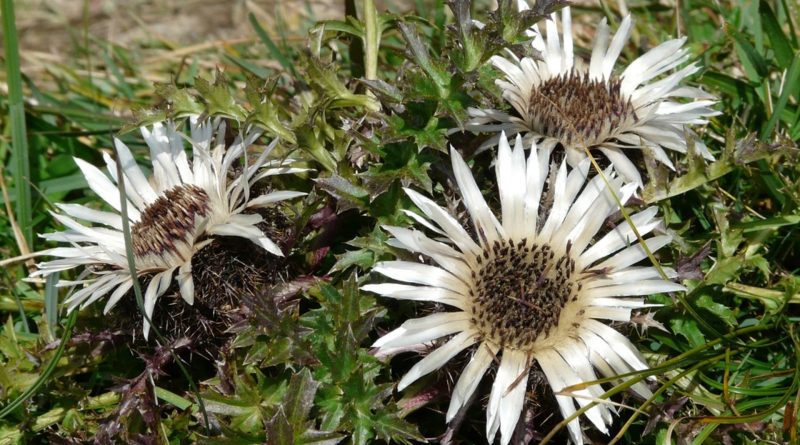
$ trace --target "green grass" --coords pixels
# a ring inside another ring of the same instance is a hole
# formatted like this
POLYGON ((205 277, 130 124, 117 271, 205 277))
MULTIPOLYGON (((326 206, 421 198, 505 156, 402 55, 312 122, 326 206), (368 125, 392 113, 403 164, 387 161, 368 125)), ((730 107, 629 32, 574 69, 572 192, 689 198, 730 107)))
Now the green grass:
MULTIPOLYGON (((70 288, 56 288, 56 280, 26 282, 29 266, 22 262, 4 265, 0 279, 0 445, 63 439, 85 440, 118 428, 119 442, 143 434, 162 441, 215 443, 222 435, 232 443, 383 443, 415 443, 447 433, 443 415, 459 363, 398 394, 391 388, 418 358, 405 354, 385 363, 370 355, 370 346, 380 334, 431 308, 388 301, 360 291, 374 263, 395 256, 381 225, 410 225, 402 210, 412 208, 401 187, 428 191, 439 202, 454 205, 446 149, 452 143, 468 154, 478 146, 475 138, 447 134, 465 120, 467 107, 490 103, 503 106, 485 60, 518 37, 524 24, 507 17, 483 33, 461 26, 443 1, 416 1, 417 11, 386 13, 316 24, 310 18, 291 31, 287 23, 265 24, 258 10, 245 15, 246 36, 217 44, 177 44, 154 35, 143 41, 114 42, 90 33, 88 12, 64 56, 37 66, 38 55, 19 48, 12 1, 3 0, 4 79, 8 94, 0 98, 0 156, 8 197, 0 196, 0 256, 3 260, 47 247, 33 234, 61 230, 47 212, 58 202, 98 205, 71 158, 75 155, 99 166, 115 135, 126 141, 144 166, 148 150, 134 130, 137 124, 201 111, 260 126, 283 141, 277 152, 300 160, 315 171, 298 177, 277 178, 271 185, 310 191, 308 198, 286 210, 298 230, 290 260, 295 277, 274 294, 292 296, 261 308, 254 319, 233 329, 228 346, 214 359, 179 349, 131 346, 130 337, 111 328, 114 314, 104 318, 100 302, 71 318, 57 310, 70 288), (162 369, 153 364, 170 353, 162 369)), ((689 82, 720 97, 720 114, 701 134, 717 160, 679 159, 676 172, 650 170, 653 182, 642 194, 645 205, 656 205, 676 241, 653 258, 680 271, 686 294, 650 296, 661 307, 641 316, 650 329, 619 326, 648 358, 653 369, 631 375, 627 383, 605 386, 621 408, 610 437, 592 435, 598 440, 632 444, 796 443, 800 400, 800 253, 800 168, 797 161, 800 136, 800 8, 791 1, 727 1, 685 0, 673 9, 651 0, 626 4, 636 19, 632 42, 622 52, 628 61, 667 38, 681 34, 704 69, 689 82), (645 402, 627 395, 628 386, 651 376, 654 396, 645 402)), ((541 393, 530 393, 533 433, 558 444, 566 438, 559 413, 545 421, 554 405, 541 393)), ((573 8, 574 21, 587 38, 603 16, 616 28, 620 18, 616 1, 573 8)), ((477 397, 454 436, 463 443, 484 443, 485 397, 477 397)), ((489 155, 473 159, 478 183, 489 197, 495 188, 489 155)), ((490 24, 484 1, 460 12, 490 24)), ((488 395, 487 377, 479 390, 488 395)))
POLYGON ((16 215, 23 239, 19 240, 21 253, 28 253, 33 247, 33 229, 32 225, 33 213, 30 184, 31 180, 31 174, 24 108, 17 33, 15 22, 14 1, 4 1, 0 4, 3 20, 3 31, 5 55, 5 61, 8 86, 8 115, 11 132, 11 139, 13 162, 12 172, 16 191, 16 215))

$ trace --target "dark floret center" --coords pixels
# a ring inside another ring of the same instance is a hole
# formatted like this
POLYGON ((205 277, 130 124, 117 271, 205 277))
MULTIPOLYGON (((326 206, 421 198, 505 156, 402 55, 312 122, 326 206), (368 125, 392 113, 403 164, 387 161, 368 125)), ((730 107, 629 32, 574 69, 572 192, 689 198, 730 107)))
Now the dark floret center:
POLYGON ((528 109, 530 123, 536 132, 556 139, 567 145, 591 148, 614 136, 630 122, 636 122, 636 117, 634 107, 629 98, 622 95, 620 91, 621 80, 614 78, 605 81, 589 79, 588 73, 578 73, 574 71, 547 80, 533 89, 528 109))
POLYGON ((472 321, 480 332, 488 339, 500 346, 526 350, 542 335, 547 336, 551 330, 558 325, 562 309, 567 303, 576 299, 578 287, 574 279, 575 261, 569 256, 557 256, 548 245, 529 244, 524 240, 518 241, 497 241, 478 258, 478 267, 473 273, 472 297, 474 302, 472 321))
POLYGON ((150 255, 160 255, 168 252, 177 253, 177 243, 185 242, 188 236, 193 234, 198 218, 205 217, 210 213, 209 198, 205 191, 195 185, 180 185, 169 190, 148 206, 142 213, 139 221, 132 226, 131 230, 134 254, 141 258, 150 255))

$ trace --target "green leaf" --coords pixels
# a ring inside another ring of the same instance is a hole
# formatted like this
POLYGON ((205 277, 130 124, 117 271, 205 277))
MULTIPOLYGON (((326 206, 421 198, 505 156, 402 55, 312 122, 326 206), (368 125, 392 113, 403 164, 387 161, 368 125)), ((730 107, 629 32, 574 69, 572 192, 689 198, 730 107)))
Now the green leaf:
POLYGON ((767 311, 771 313, 777 313, 784 305, 788 299, 786 293, 770 289, 766 289, 739 283, 728 283, 724 288, 725 291, 733 293, 736 296, 752 300, 757 300, 764 304, 767 311))
POLYGON ((334 172, 338 171, 337 159, 333 155, 331 151, 327 149, 323 142, 319 138, 324 138, 315 127, 315 122, 308 122, 297 130, 296 134, 299 146, 306 152, 310 154, 323 168, 329 172, 334 172))
POLYGON ((230 427, 247 434, 256 434, 264 430, 264 425, 284 398, 287 386, 287 381, 280 378, 266 378, 256 367, 247 367, 249 374, 234 374, 233 379, 235 390, 234 394, 222 394, 212 391, 205 391, 202 397, 208 412, 230 417, 230 427))
POLYGON ((248 101, 253 109, 248 116, 248 122, 266 130, 268 134, 277 137, 292 144, 296 144, 297 138, 287 125, 280 120, 280 109, 269 97, 266 91, 259 87, 259 83, 263 83, 263 81, 252 76, 248 76, 245 91, 248 101))
POLYGON ((55 331, 58 320, 58 289, 57 284, 59 280, 59 273, 54 273, 47 276, 46 281, 44 303, 45 301, 45 315, 48 328, 51 338, 55 335, 55 331))
POLYGON ((118 65, 114 60, 113 54, 108 51, 103 51, 101 54, 103 60, 116 80, 116 88, 127 98, 131 100, 134 96, 133 90, 126 80, 118 65))
POLYGON ((745 233, 756 232, 766 230, 774 230, 785 226, 794 225, 800 223, 800 215, 783 215, 760 220, 751 221, 743 223, 737 224, 734 227, 745 233))
POLYGON ((240 399, 232 399, 225 396, 213 394, 204 394, 203 398, 206 403, 206 407, 209 413, 213 413, 228 416, 241 416, 250 414, 258 411, 257 405, 253 405, 252 401, 240 399))
POLYGON ((354 265, 356 265, 364 269, 371 267, 377 259, 389 252, 391 248, 387 245, 388 235, 376 224, 370 233, 362 237, 355 238, 347 243, 348 245, 359 248, 359 250, 351 251, 337 257, 337 263, 333 266, 332 271, 343 271, 354 265))
POLYGON ((190 401, 168 390, 158 386, 155 386, 155 394, 159 399, 171 404, 181 410, 185 410, 194 404, 190 401))
POLYGON ((417 64, 428 76, 435 84, 439 93, 439 97, 447 97, 447 86, 450 82, 450 75, 446 72, 445 68, 431 58, 427 46, 423 43, 414 27, 408 24, 400 22, 398 26, 408 44, 412 55, 417 64))
POLYGON ((291 424, 288 420, 283 409, 279 409, 266 426, 267 443, 271 445, 295 445, 295 435, 294 430, 291 424))
POLYGON ((275 59, 288 71, 296 78, 299 77, 296 69, 291 61, 278 47, 259 23, 253 13, 248 13, 248 20, 261 41, 266 45, 271 55, 275 59))
POLYGON ((234 64, 240 67, 247 72, 258 77, 258 78, 265 79, 270 75, 271 71, 268 69, 258 65, 245 59, 228 54, 224 54, 224 58, 234 64))
POLYGON ((415 143, 417 150, 421 150, 425 147, 430 147, 435 149, 444 153, 448 153, 446 136, 449 129, 446 124, 432 114, 428 116, 428 120, 423 122, 421 126, 417 119, 426 114, 420 110, 423 106, 413 106, 419 104, 412 104, 407 114, 390 116, 388 120, 395 137, 411 137, 415 143))
POLYGON ((702 294, 694 303, 699 307, 707 310, 718 317, 730 327, 735 327, 737 324, 736 317, 731 309, 724 305, 716 302, 707 294, 702 294))
POLYGON ((308 369, 304 369, 291 377, 283 403, 283 410, 289 423, 295 431, 301 431, 308 415, 312 407, 315 394, 320 384, 313 380, 311 373, 308 369))
POLYGON ((722 257, 730 257, 735 255, 738 248, 743 241, 742 231, 730 227, 729 219, 729 210, 721 205, 717 204, 712 207, 714 217, 718 230, 720 234, 719 247, 718 251, 722 257))
POLYGON ((707 85, 719 91, 736 103, 743 101, 746 103, 755 103, 758 97, 753 87, 746 82, 718 72, 709 71, 703 74, 702 81, 707 85))
POLYGON ((795 55, 790 42, 784 34, 782 29, 770 5, 766 1, 762 0, 759 5, 759 11, 761 18, 762 25, 770 41, 778 66, 786 70, 795 58, 795 55))
POLYGON ((247 119, 247 114, 243 107, 238 104, 224 78, 221 73, 218 73, 215 81, 212 83, 205 79, 201 78, 196 79, 195 86, 201 96, 206 103, 208 113, 213 116, 222 116, 239 122, 243 122, 247 119))
MULTIPOLYGON (((190 115, 201 115, 205 110, 202 104, 198 102, 192 94, 187 90, 183 88, 178 88, 174 85, 170 84, 156 84, 155 88, 156 94, 162 98, 170 105, 171 117, 176 118, 186 117, 190 115)), ((163 120, 164 116, 157 114, 152 116, 153 122, 159 119, 163 120)), ((137 125, 140 125, 144 122, 138 122, 137 125)))
MULTIPOLYGON (((496 12, 490 16, 491 20, 482 31, 491 35, 495 40, 499 40, 497 46, 501 48, 506 47, 510 44, 525 43, 530 40, 525 33, 530 28, 561 8, 567 5, 566 0, 539 0, 535 2, 529 2, 531 9, 522 12, 518 11, 516 0, 499 0, 496 12)), ((495 48, 496 52, 500 48, 495 48)))
POLYGON ((356 282, 355 276, 351 274, 349 278, 342 283, 342 313, 344 322, 350 324, 357 322, 361 318, 360 297, 360 291, 356 282))
POLYGON ((337 262, 331 267, 331 272, 342 272, 353 266, 357 266, 363 269, 366 269, 372 266, 376 260, 373 252, 361 249, 363 250, 349 251, 336 256, 337 262))
MULTIPOLYGON (((19 407, 23 403, 33 397, 51 376, 58 364, 64 351, 70 337, 77 318, 77 312, 73 312, 66 321, 66 325, 55 353, 36 380, 21 394, 12 401, 4 406, 0 411, 0 419, 4 418, 19 407)), ((10 316, 6 327, 6 336, 13 339, 15 334, 10 316)), ((19 384, 19 381, 15 381, 14 384, 19 384)))
POLYGON ((704 282, 708 284, 724 284, 734 279, 739 275, 739 271, 744 267, 745 263, 744 259, 738 256, 730 257, 719 259, 709 271, 706 275, 704 282))
POLYGON ((309 429, 303 433, 300 437, 295 439, 297 445, 334 445, 342 441, 346 437, 342 434, 330 431, 320 431, 309 429))
POLYGON ((20 65, 18 39, 13 0, 3 0, 0 4, 2 11, 2 25, 5 54, 4 58, 6 71, 8 90, 8 109, 11 132, 11 143, 13 151, 13 163, 11 168, 14 180, 16 200, 15 214, 18 224, 28 248, 34 251, 33 223, 33 209, 31 194, 31 184, 33 180, 31 173, 28 142, 22 88, 22 79, 20 65))
POLYGON ((269 443, 290 445, 299 444, 312 444, 325 445, 338 443, 344 435, 330 431, 320 431, 313 428, 314 422, 307 418, 311 411, 316 393, 320 383, 313 380, 310 370, 305 368, 298 373, 292 375, 282 404, 267 426, 267 435, 269 443))
POLYGON ((377 437, 387 442, 394 441, 405 444, 412 444, 412 441, 421 442, 425 442, 424 438, 419 432, 416 426, 399 417, 396 413, 381 416, 374 420, 373 425, 377 437))
POLYGON ((448 4, 455 17, 459 46, 453 57, 461 72, 468 72, 473 71, 479 68, 486 58, 484 55, 487 45, 488 36, 481 30, 475 30, 477 29, 471 15, 471 1, 467 0, 454 0, 448 4))
POLYGON ((774 108, 769 120, 762 131, 762 139, 768 139, 777 122, 788 102, 791 95, 797 98, 800 94, 797 90, 800 90, 800 57, 793 57, 790 67, 786 73, 785 82, 779 98, 774 108))
POLYGON ((743 34, 731 28, 730 32, 735 40, 735 47, 748 78, 755 83, 761 83, 762 79, 767 76, 768 72, 767 64, 762 55, 757 52, 756 50, 743 34))
POLYGON ((331 175, 333 176, 314 179, 319 187, 341 201, 338 205, 346 204, 347 207, 365 208, 370 193, 365 189, 342 177, 336 174, 331 175))
MULTIPOLYGON (((80 173, 70 175, 41 181, 39 187, 44 196, 60 195, 75 190, 80 190, 88 188, 88 185, 84 176, 80 173)), ((9 197, 11 202, 15 202, 17 197, 13 194, 9 197)), ((5 202, 0 194, 0 204, 5 202)), ((9 192, 13 193, 14 189, 9 192)))
POLYGON ((382 80, 378 79, 371 80, 365 79, 361 79, 360 82, 364 84, 385 103, 398 104, 402 103, 403 99, 403 95, 398 87, 382 80))
POLYGON ((350 107, 362 107, 365 111, 378 112, 381 108, 380 103, 374 98, 366 95, 353 93, 349 90, 338 76, 338 70, 333 66, 323 66, 322 62, 315 58, 311 57, 306 59, 306 68, 309 80, 312 87, 316 87, 327 100, 327 108, 332 109, 350 107))
POLYGON ((362 22, 351 16, 347 16, 346 21, 336 20, 330 20, 324 21, 316 25, 310 32, 333 32, 347 34, 362 39, 364 38, 364 27, 362 22))
POLYGON ((681 317, 675 317, 670 320, 670 324, 672 331, 682 336, 688 340, 690 347, 694 348, 695 347, 701 346, 706 343, 705 337, 699 328, 696 321, 692 319, 681 317))

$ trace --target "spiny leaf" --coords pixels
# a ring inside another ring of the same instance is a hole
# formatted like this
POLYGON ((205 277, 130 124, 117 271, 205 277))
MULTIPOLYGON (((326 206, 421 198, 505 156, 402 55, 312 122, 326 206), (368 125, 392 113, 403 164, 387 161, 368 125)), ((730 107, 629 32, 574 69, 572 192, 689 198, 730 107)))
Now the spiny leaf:
POLYGON ((223 116, 239 122, 244 122, 248 115, 243 107, 239 105, 231 92, 226 80, 222 74, 218 73, 216 78, 213 83, 205 79, 201 78, 196 79, 195 86, 206 105, 208 113, 215 116, 223 116))
POLYGON ((275 414, 266 425, 267 443, 270 445, 295 445, 295 432, 283 409, 279 408, 275 414))
POLYGON ((324 190, 339 200, 339 207, 340 211, 353 207, 362 208, 368 203, 366 201, 369 196, 369 192, 358 185, 334 173, 331 177, 315 178, 315 182, 324 190))
POLYGON ((301 431, 304 425, 307 421, 307 417, 313 405, 314 396, 320 383, 313 380, 311 373, 308 369, 304 369, 298 373, 294 374, 290 380, 286 395, 283 402, 283 410, 289 423, 295 431, 301 431))
POLYGON ((306 61, 305 65, 310 85, 319 91, 326 100, 328 109, 340 108, 359 107, 366 111, 376 112, 380 110, 380 104, 372 97, 351 92, 338 77, 336 69, 331 66, 324 66, 321 61, 310 56, 306 61))
POLYGON ((677 317, 670 320, 670 326, 672 331, 686 338, 689 342, 690 347, 698 347, 706 342, 705 337, 699 328, 696 321, 690 318, 682 317, 677 317))
POLYGON ((714 301, 711 296, 707 294, 702 294, 694 303, 699 307, 707 310, 723 321, 730 327, 736 327, 736 317, 731 309, 723 304, 714 301))
POLYGON ((439 97, 447 97, 446 87, 449 83, 449 76, 446 71, 445 68, 431 58, 426 45, 423 43, 414 27, 406 23, 399 23, 398 26, 407 42, 412 56, 418 65, 428 76, 435 84, 439 92, 439 97))
POLYGON ((266 91, 258 86, 261 81, 252 76, 248 76, 247 81, 247 85, 245 91, 249 102, 253 109, 249 114, 247 120, 266 130, 270 134, 278 137, 292 144, 296 144, 297 140, 294 134, 280 119, 280 108, 266 95, 266 91))

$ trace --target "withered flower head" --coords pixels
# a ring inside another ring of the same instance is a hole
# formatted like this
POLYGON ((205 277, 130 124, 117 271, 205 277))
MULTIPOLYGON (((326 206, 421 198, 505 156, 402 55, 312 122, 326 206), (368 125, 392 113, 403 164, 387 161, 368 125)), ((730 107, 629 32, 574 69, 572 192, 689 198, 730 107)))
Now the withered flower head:
MULTIPOLYGON (((268 176, 301 170, 267 159, 278 140, 272 141, 251 164, 246 156, 261 135, 259 130, 245 129, 229 146, 226 142, 226 122, 220 119, 200 121, 196 116, 189 119, 190 136, 179 132, 176 122, 155 123, 150 129, 142 127, 141 132, 150 150, 153 176, 146 177, 125 144, 115 138, 115 144, 124 177, 127 215, 131 230, 133 252, 137 275, 149 279, 144 294, 144 309, 151 319, 157 300, 177 281, 180 297, 191 306, 195 299, 195 284, 192 271, 195 254, 218 237, 236 237, 244 239, 272 255, 283 256, 281 248, 258 227, 264 219, 258 211, 276 202, 305 195, 295 191, 274 191, 256 196, 250 192, 253 184, 268 176), (187 141, 191 148, 191 160, 184 147, 187 141)), ((41 235, 46 239, 70 245, 51 249, 41 253, 60 258, 40 263, 34 276, 44 276, 81 266, 85 267, 79 280, 84 286, 65 300, 68 311, 85 307, 108 295, 104 313, 112 309, 132 289, 133 281, 126 255, 116 161, 104 153, 109 178, 96 167, 80 159, 75 159, 91 189, 116 211, 106 211, 75 204, 56 204, 62 212, 52 215, 69 230, 41 235), (78 220, 86 221, 92 225, 83 225, 78 220)), ((150 324, 146 318, 143 322, 143 335, 148 338, 150 324)))

